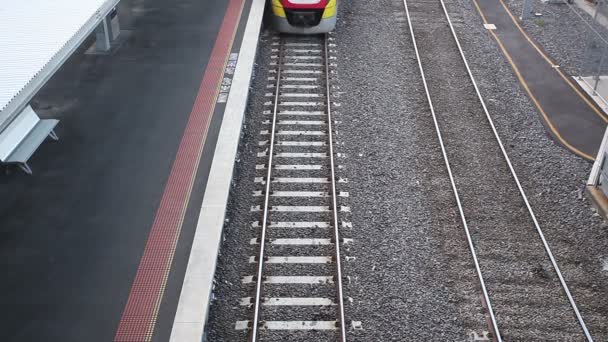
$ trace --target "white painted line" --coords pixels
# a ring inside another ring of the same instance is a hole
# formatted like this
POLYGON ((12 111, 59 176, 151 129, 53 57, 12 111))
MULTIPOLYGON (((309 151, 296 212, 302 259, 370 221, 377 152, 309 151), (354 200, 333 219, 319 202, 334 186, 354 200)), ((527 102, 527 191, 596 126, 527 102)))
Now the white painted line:
MULTIPOLYGON (((337 321, 264 321, 262 327, 259 329, 270 330, 337 330, 337 321)), ((251 321, 237 321, 235 326, 235 330, 248 330, 251 323, 251 321)), ((360 327, 361 325, 359 321, 353 321, 353 326, 360 327)), ((355 328, 358 329, 363 329, 361 328, 355 328)))
POLYGON ((289 85, 282 85, 281 88, 284 89, 316 89, 321 88, 317 85, 291 85, 287 84, 289 85))
POLYGON ((218 253, 220 245, 225 215, 244 114, 248 98, 250 84, 265 4, 265 0, 252 0, 251 6, 240 49, 239 56, 218 137, 195 233, 170 337, 170 342, 199 341, 203 340, 205 324, 207 319, 218 253))
POLYGON ((324 168, 324 166, 322 165, 274 165, 274 169, 279 170, 320 170, 324 168))
MULTIPOLYGON (((277 141, 277 145, 280 146, 326 146, 326 142, 320 141, 277 141)), ((262 145, 262 142, 260 142, 260 145, 262 145)))
POLYGON ((304 153, 284 152, 279 152, 281 153, 276 153, 275 156, 279 158, 326 158, 328 154, 324 153, 304 153))
POLYGON ((278 135, 296 135, 315 136, 323 136, 327 134, 323 131, 283 131, 279 130, 279 131, 275 133, 278 135))
POLYGON ((281 120, 277 122, 279 123, 277 124, 284 125, 319 125, 323 126, 326 125, 326 121, 314 120, 281 120))
POLYGON ((336 304, 332 300, 328 298, 308 297, 272 297, 270 298, 263 298, 263 305, 274 306, 331 306, 336 304))
POLYGON ((286 69, 285 71, 281 71, 286 74, 321 74, 322 72, 318 70, 314 70, 306 69, 302 70, 298 69, 286 69))
MULTIPOLYGON (((276 239, 270 240, 270 244, 278 246, 328 246, 333 244, 330 239, 324 239, 302 238, 294 238, 290 239, 276 239)), ((250 245, 257 245, 260 243, 258 238, 252 238, 248 240, 250 245)), ((353 239, 344 239, 344 243, 352 243, 353 239)))
MULTIPOLYGON (((281 89, 316 89, 321 88, 317 85, 281 85, 281 89)), ((267 85, 267 88, 275 88, 275 86, 274 84, 271 84, 267 85)))
POLYGON ((285 46, 289 46, 304 47, 322 47, 320 44, 316 43, 285 43, 285 46))
POLYGON ((315 82, 320 81, 316 78, 306 77, 282 77, 282 81, 293 82, 315 82))
POLYGON ((250 321, 237 321, 235 325, 235 330, 245 330, 249 329, 249 327, 250 321))
POLYGON ((284 50, 288 52, 299 53, 306 53, 304 54, 313 53, 319 53, 323 52, 319 49, 294 49, 288 48, 284 50))
MULTIPOLYGON (((304 60, 321 59, 324 57, 320 56, 310 56, 292 55, 288 55, 284 56, 284 59, 299 59, 304 60)), ((272 58, 275 59, 278 59, 278 55, 274 55, 270 57, 272 58)))
POLYGON ((322 245, 332 245, 331 239, 319 238, 282 238, 278 239, 271 240, 271 245, 287 245, 300 246, 315 245, 313 246, 322 245))
MULTIPOLYGON (((313 111, 295 110, 297 111, 289 110, 283 110, 276 113, 279 115, 312 115, 317 116, 326 115, 326 113, 322 111, 313 111)), ((265 115, 271 115, 273 114, 271 110, 264 110, 263 113, 265 115)))
POLYGON ((323 64, 319 63, 301 63, 295 62, 291 63, 287 62, 288 63, 283 63, 284 66, 295 67, 323 67, 323 64))
POLYGON ((283 101, 278 103, 280 104, 278 105, 285 106, 303 106, 307 107, 314 106, 316 107, 325 105, 324 103, 314 102, 307 102, 287 101, 283 101))
POLYGON ((271 330, 337 330, 337 321, 265 321, 263 324, 262 329, 271 330))
MULTIPOLYGON (((287 69, 282 71, 283 74, 296 74, 300 75, 309 74, 320 74, 323 73, 319 70, 313 70, 307 69, 303 70, 295 69, 287 69)), ((269 73, 273 74, 277 72, 276 70, 269 70, 269 73)))
MULTIPOLYGON (((334 282, 332 276, 266 276, 263 282, 269 284, 327 284, 333 284, 334 282)), ((254 283, 254 276, 247 276, 242 279, 242 284, 247 284, 254 283)))
POLYGON ((272 221, 268 228, 330 228, 330 224, 327 222, 283 222, 279 221, 281 222, 273 222, 272 221))
MULTIPOLYGON (((285 62, 282 64, 283 66, 294 67, 321 67, 325 66, 321 63, 316 63, 298 62, 297 59, 293 62, 285 62)), ((278 65, 277 61, 274 61, 269 64, 272 66, 276 66, 278 65)))
MULTIPOLYGON (((263 263, 268 264, 327 264, 332 262, 332 258, 324 256, 286 256, 280 257, 278 256, 268 257, 268 259, 263 263)), ((249 258, 249 263, 257 263, 255 255, 249 258)))
POLYGON ((270 207, 269 211, 274 212, 329 212, 329 206, 274 206, 270 207))
MULTIPOLYGON (((320 197, 322 198, 329 197, 329 192, 301 191, 272 191, 270 195, 272 197, 320 197)), ((258 191, 253 191, 252 196, 257 197, 263 196, 263 190, 256 190, 258 191)), ((348 195, 344 196, 343 194, 338 196, 344 197, 348 197, 348 195)), ((261 181, 260 184, 265 182, 261 181)))
MULTIPOLYGON (((325 192, 321 192, 301 191, 273 191, 271 194, 272 197, 329 197, 329 193, 325 192)), ((260 197, 261 195, 261 190, 260 192, 260 197)))
POLYGON ((250 297, 244 297, 246 298, 241 298, 239 304, 242 306, 248 306, 252 305, 252 298, 250 297))
POLYGON ((278 115, 298 115, 307 116, 305 115, 312 116, 325 116, 326 114, 325 112, 321 111, 290 111, 286 110, 284 111, 280 111, 279 110, 278 115))
POLYGON ((318 98, 323 97, 319 94, 313 93, 282 93, 278 96, 281 98, 289 97, 290 98, 318 98))
MULTIPOLYGON (((329 182, 328 178, 315 178, 293 177, 274 177, 276 178, 272 178, 272 182, 275 183, 327 183, 329 182)), ((262 180, 260 182, 264 180, 262 178, 262 180)))

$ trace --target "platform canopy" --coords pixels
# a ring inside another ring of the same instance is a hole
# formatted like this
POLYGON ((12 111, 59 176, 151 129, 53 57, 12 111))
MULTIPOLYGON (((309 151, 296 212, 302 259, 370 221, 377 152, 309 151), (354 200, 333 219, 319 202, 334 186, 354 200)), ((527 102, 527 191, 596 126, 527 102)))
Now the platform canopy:
POLYGON ((74 51, 95 29, 103 19, 117 4, 120 0, 1 0, 0 5, 0 131, 23 109, 35 94, 74 51))

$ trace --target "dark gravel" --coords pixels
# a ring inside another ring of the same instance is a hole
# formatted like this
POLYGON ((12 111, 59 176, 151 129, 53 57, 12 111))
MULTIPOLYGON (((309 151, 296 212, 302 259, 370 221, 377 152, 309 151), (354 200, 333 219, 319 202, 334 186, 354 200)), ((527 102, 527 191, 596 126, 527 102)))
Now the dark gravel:
MULTIPOLYGON (((532 340, 543 337, 549 340, 564 339, 574 341, 581 340, 582 334, 575 321, 571 319, 571 312, 557 279, 552 273, 542 246, 513 179, 488 123, 451 34, 439 2, 415 2, 410 6, 422 61, 429 83, 430 90, 460 195, 492 303, 505 340, 532 340)), ((451 18, 458 27, 463 22, 458 14, 451 18)))
MULTIPOLYGON (((569 6, 564 3, 553 4, 539 0, 533 0, 533 12, 542 14, 523 21, 522 26, 558 64, 571 75, 589 75, 596 71, 599 66, 602 50, 607 46, 594 34, 590 34, 589 29, 585 22, 591 23, 594 18, 574 4, 569 6)), ((521 14, 523 1, 517 0, 504 0, 513 14, 518 18, 521 14)), ((595 25, 594 29, 608 41, 608 30, 600 25, 595 25)), ((608 65, 604 65, 603 72, 608 72, 608 65)))
POLYGON ((584 193, 584 186, 590 170, 591 164, 561 148, 550 139, 545 132, 539 115, 519 85, 512 71, 494 42, 482 26, 482 21, 471 2, 458 0, 450 3, 450 11, 463 22, 457 29, 466 54, 498 130, 547 239, 593 337, 598 341, 608 340, 608 282, 608 274, 603 268, 603 262, 608 250, 608 232, 606 225, 592 209, 584 193))
POLYGON ((352 332, 352 341, 470 341, 469 334, 487 329, 482 312, 476 277, 459 221, 425 97, 405 19, 403 3, 399 1, 356 1, 345 4, 337 30, 339 58, 338 63, 341 106, 337 114, 339 138, 348 156, 343 162, 350 183, 353 230, 347 232, 355 241, 353 250, 348 255, 357 259, 345 264, 345 273, 352 280, 345 290, 353 302, 347 313, 349 319, 362 321, 363 329, 352 332))
MULTIPOLYGON (((342 235, 355 241, 343 247, 347 321, 362 321, 362 330, 349 328, 349 341, 417 341, 421 340, 470 341, 473 333, 479 334, 488 329, 481 305, 481 294, 449 184, 413 52, 402 2, 397 0, 342 2, 335 38, 337 63, 333 80, 338 151, 339 177, 348 178, 348 184, 341 183, 338 190, 351 192, 349 199, 340 199, 340 204, 350 206, 352 213, 342 215, 341 220, 352 222, 352 228, 343 228, 342 235)), ((608 340, 606 271, 601 270, 607 255, 608 236, 606 226, 590 208, 582 189, 591 165, 557 146, 545 133, 540 118, 516 80, 510 68, 484 28, 470 1, 456 0, 448 4, 456 18, 458 32, 478 82, 523 185, 574 295, 596 340, 608 340)), ((233 330, 235 321, 251 319, 250 311, 239 304, 240 298, 253 295, 253 286, 241 284, 241 276, 254 274, 255 265, 247 262, 248 257, 256 253, 258 247, 249 243, 258 230, 250 225, 256 218, 250 206, 261 205, 261 199, 250 196, 258 188, 255 184, 259 131, 266 128, 262 123, 268 72, 270 46, 267 34, 261 41, 257 68, 244 129, 229 207, 208 327, 208 341, 246 341, 247 333, 233 330)), ((513 259, 501 259, 489 248, 484 251, 488 264, 508 264, 513 259)), ((515 253, 532 235, 506 237, 515 253)), ((535 279, 527 268, 512 271, 511 279, 535 279)), ((499 210, 474 214, 479 221, 494 219, 503 213, 499 210)), ((531 305, 542 305, 543 293, 528 293, 531 305)), ((501 291, 521 290, 521 283, 514 282, 501 287, 501 291)), ((308 335, 284 335, 289 341, 304 341, 308 335)), ((534 272, 551 272, 544 261, 540 261, 534 272)), ((472 141, 482 148, 487 135, 481 134, 472 141)), ((539 330, 534 340, 547 340, 548 336, 539 330)), ((527 249, 521 253, 539 254, 536 249, 527 249)), ((486 162, 480 154, 474 162, 486 162)), ((465 161, 465 149, 459 162, 465 161)), ((472 127, 464 126, 461 133, 472 127)))

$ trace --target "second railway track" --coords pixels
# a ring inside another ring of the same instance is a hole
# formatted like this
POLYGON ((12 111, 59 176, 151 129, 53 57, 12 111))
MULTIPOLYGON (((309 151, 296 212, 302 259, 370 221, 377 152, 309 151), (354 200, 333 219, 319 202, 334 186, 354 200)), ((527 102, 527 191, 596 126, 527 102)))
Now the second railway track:
POLYGON ((443 0, 404 1, 410 34, 416 54, 427 97, 453 190, 472 256, 475 262, 486 305, 490 330, 494 330, 494 339, 514 341, 553 340, 584 341, 592 339, 565 282, 503 147, 477 86, 470 71, 443 0))

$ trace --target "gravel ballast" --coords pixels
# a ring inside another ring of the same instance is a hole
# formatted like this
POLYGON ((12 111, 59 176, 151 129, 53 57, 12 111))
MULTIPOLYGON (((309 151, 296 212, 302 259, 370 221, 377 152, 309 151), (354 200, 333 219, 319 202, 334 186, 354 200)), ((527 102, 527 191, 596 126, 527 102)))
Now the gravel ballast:
POLYGON ((426 100, 405 18, 403 3, 398 1, 352 2, 344 7, 337 31, 339 56, 338 63, 341 106, 337 112, 339 138, 348 157, 343 161, 349 182, 353 229, 348 232, 355 242, 349 256, 357 258, 345 264, 344 271, 352 280, 345 290, 353 302, 347 313, 350 319, 362 321, 363 330, 353 332, 353 341, 409 341, 430 340, 469 341, 472 333, 482 334, 487 328, 481 308, 481 299, 473 266, 455 208, 448 178, 426 100))
MULTIPOLYGON (((590 28, 593 18, 575 4, 568 5, 564 2, 558 3, 551 3, 538 0, 532 0, 532 13, 542 14, 538 16, 532 16, 525 20, 521 21, 521 25, 525 30, 556 63, 570 75, 579 75, 588 76, 596 72, 599 66, 602 51, 608 47, 595 33, 590 33, 590 28)), ((519 17, 522 11, 523 1, 517 0, 503 0, 514 16, 519 17)), ((608 42, 608 29, 597 24, 592 27, 608 42)), ((604 76, 608 71, 608 66, 604 65, 602 69, 604 76)))
MULTIPOLYGON (((340 220, 352 223, 352 228, 342 228, 342 237, 354 240, 342 250, 347 321, 361 321, 361 329, 348 328, 348 341, 413 341, 424 340, 467 341, 489 329, 482 308, 481 293, 456 207, 428 106, 409 34, 402 0, 343 1, 333 43, 336 57, 333 78, 334 114, 339 168, 337 176, 349 180, 339 184, 338 191, 348 191, 350 196, 338 204, 350 206, 351 212, 340 214, 340 220)), ((608 340, 607 272, 602 270, 604 260, 608 257, 608 229, 591 209, 583 191, 590 164, 556 145, 546 134, 537 112, 517 82, 510 67, 485 29, 472 3, 464 0, 453 0, 448 6, 456 21, 456 27, 470 64, 516 170, 567 281, 595 340, 608 340)), ((270 54, 270 34, 266 31, 260 43, 257 66, 244 127, 216 275, 216 286, 207 329, 209 341, 246 341, 247 332, 234 330, 235 321, 251 319, 251 311, 238 303, 240 299, 253 295, 253 286, 241 283, 241 277, 254 274, 256 265, 247 259, 257 253, 257 246, 249 244, 259 231, 251 224, 256 218, 250 207, 263 204, 251 194, 260 187, 255 185, 259 132, 266 127, 262 124, 270 54)), ((289 341, 308 341, 306 334, 289 335, 289 341)), ((551 271, 543 260, 538 272, 551 271)), ((540 341, 548 336, 535 336, 540 341)))
POLYGON ((453 15, 461 18, 463 23, 456 28, 468 59, 498 130, 541 226, 588 327, 595 340, 608 340, 607 310, 608 274, 603 268, 603 261, 608 253, 608 231, 605 223, 592 209, 584 193, 584 186, 591 167, 590 163, 566 151, 549 138, 544 129, 539 115, 514 76, 512 70, 483 26, 482 21, 471 1, 458 0, 450 3, 449 8, 453 15))

